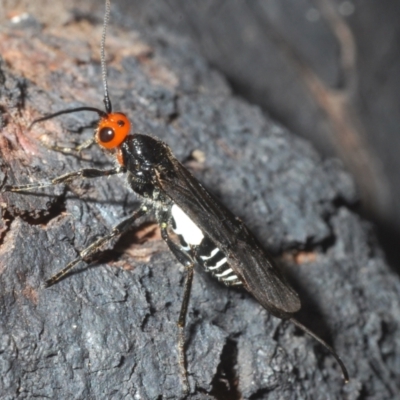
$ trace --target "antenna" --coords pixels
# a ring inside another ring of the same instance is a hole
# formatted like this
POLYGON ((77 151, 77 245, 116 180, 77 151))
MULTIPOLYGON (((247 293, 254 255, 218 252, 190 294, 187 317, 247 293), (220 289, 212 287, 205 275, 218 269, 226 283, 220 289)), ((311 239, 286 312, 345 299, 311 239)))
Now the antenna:
POLYGON ((107 76, 107 71, 105 57, 105 48, 106 32, 110 14, 111 5, 110 0, 106 0, 106 6, 103 27, 101 43, 101 62, 102 76, 104 91, 104 98, 105 112, 101 110, 94 107, 77 107, 72 109, 62 110, 45 116, 34 120, 29 127, 28 129, 29 131, 34 124, 65 114, 72 113, 80 111, 90 111, 97 112, 100 118, 104 118, 112 112, 112 107, 108 91, 107 76))
POLYGON ((104 103, 107 115, 112 112, 112 106, 109 95, 108 91, 107 76, 107 70, 105 56, 105 48, 106 32, 110 14, 110 9, 111 7, 110 0, 106 0, 106 6, 104 18, 103 29, 101 43, 101 62, 102 76, 104 91, 104 103))
POLYGON ((92 111, 98 113, 99 117, 103 118, 107 116, 107 113, 102 110, 98 109, 94 107, 88 107, 84 106, 86 107, 78 107, 71 109, 62 110, 51 114, 46 115, 43 117, 36 119, 29 125, 28 130, 30 130, 36 123, 51 119, 60 115, 78 112, 79 111, 92 111))

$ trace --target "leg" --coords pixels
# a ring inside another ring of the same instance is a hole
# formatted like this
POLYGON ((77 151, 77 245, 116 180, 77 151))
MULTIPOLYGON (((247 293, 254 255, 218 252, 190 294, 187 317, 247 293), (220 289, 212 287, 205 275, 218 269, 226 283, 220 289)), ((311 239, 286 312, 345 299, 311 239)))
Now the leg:
POLYGON ((163 238, 172 252, 181 264, 183 264, 187 271, 184 287, 184 293, 179 318, 177 323, 178 329, 178 346, 179 362, 183 384, 183 390, 185 394, 189 394, 189 387, 187 375, 185 351, 185 328, 186 318, 190 296, 191 289, 193 278, 195 261, 193 259, 191 255, 171 240, 168 233, 167 226, 168 217, 165 213, 159 220, 161 229, 161 233, 163 238))
POLYGON ((47 287, 51 286, 57 282, 62 278, 77 264, 81 261, 86 261, 92 256, 99 251, 100 247, 102 246, 116 236, 120 235, 127 231, 131 226, 135 220, 144 215, 148 210, 147 206, 142 206, 139 210, 135 211, 132 215, 114 227, 109 234, 97 240, 85 249, 81 251, 79 257, 70 262, 67 266, 47 280, 45 282, 45 286, 47 287))
POLYGON ((67 183, 78 177, 81 178, 93 178, 112 175, 124 172, 125 168, 120 166, 112 169, 106 170, 101 170, 92 168, 82 169, 78 171, 70 172, 52 179, 50 182, 46 182, 16 186, 7 185, 4 187, 4 191, 19 192, 37 189, 50 186, 55 185, 62 183, 67 183))
POLYGON ((78 153, 78 154, 83 150, 90 147, 94 142, 94 138, 90 138, 79 145, 75 147, 66 147, 55 145, 50 145, 45 141, 42 139, 40 139, 40 142, 47 148, 53 151, 59 152, 65 154, 69 154, 78 153))
POLYGON ((179 359, 179 363, 183 380, 184 392, 189 394, 189 386, 187 377, 187 373, 185 351, 185 329, 186 319, 191 289, 193 279, 194 269, 194 264, 189 265, 191 266, 186 266, 187 270, 187 273, 185 281, 183 300, 182 303, 178 321, 177 323, 178 327, 178 341, 179 359))

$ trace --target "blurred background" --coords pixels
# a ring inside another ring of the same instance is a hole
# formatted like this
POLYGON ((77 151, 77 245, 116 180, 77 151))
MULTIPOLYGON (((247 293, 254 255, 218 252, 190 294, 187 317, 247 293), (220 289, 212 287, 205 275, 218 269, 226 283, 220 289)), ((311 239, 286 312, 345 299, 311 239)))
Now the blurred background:
MULTIPOLYGON (((223 74, 230 83, 234 94, 258 106, 296 134, 312 142, 322 156, 340 158, 357 183, 360 197, 360 212, 376 223, 381 243, 385 249, 392 268, 400 273, 398 240, 400 229, 400 133, 400 53, 398 49, 400 38, 400 2, 391 0, 356 0, 352 1, 332 0, 210 0, 195 1, 179 0, 113 0, 113 13, 118 15, 117 21, 129 30, 142 23, 151 24, 157 29, 172 30, 182 37, 187 37, 210 64, 223 74)), ((68 16, 56 7, 62 0, 0 0, 0 23, 13 22, 24 13, 32 14, 41 24, 68 24, 68 16), (53 14, 46 13, 47 21, 40 17, 42 6, 54 10, 53 14)), ((69 5, 76 15, 102 20, 104 9, 103 0, 72 0, 69 5)))

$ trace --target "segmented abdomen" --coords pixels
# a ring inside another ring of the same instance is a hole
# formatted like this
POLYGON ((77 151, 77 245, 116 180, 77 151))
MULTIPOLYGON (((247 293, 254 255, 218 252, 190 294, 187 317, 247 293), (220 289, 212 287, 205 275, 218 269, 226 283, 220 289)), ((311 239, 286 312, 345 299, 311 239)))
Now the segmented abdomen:
POLYGON ((219 280, 228 286, 237 285, 241 285, 241 281, 230 267, 226 257, 224 253, 218 248, 215 245, 208 237, 204 237, 200 245, 197 250, 197 257, 200 264, 202 264, 206 271, 209 272, 219 280))
POLYGON ((178 206, 173 205, 171 209, 173 227, 173 231, 178 235, 183 249, 186 251, 196 250, 196 255, 198 263, 204 267, 206 271, 210 273, 219 280, 228 286, 237 285, 241 285, 241 281, 230 267, 228 263, 225 255, 193 222, 178 206))

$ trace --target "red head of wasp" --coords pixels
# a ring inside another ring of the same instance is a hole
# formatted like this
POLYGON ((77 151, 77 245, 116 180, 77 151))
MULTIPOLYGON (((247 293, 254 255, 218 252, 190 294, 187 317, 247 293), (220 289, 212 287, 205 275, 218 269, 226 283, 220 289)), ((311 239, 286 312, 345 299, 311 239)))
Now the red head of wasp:
POLYGON ((314 338, 331 352, 341 367, 345 381, 349 380, 347 371, 336 351, 292 316, 302 307, 298 295, 288 284, 282 274, 245 225, 210 194, 203 187, 174 156, 168 146, 158 139, 143 134, 130 134, 131 124, 125 114, 113 112, 108 93, 104 49, 106 28, 111 4, 107 1, 101 50, 101 57, 105 97, 105 111, 91 107, 81 107, 62 111, 36 119, 34 124, 60 115, 84 110, 98 113, 100 119, 93 139, 77 148, 80 150, 94 142, 114 154, 118 162, 118 166, 107 170, 88 168, 58 176, 47 183, 22 186, 7 186, 6 190, 17 192, 68 182, 76 178, 94 178, 121 173, 125 173, 129 187, 142 199, 142 206, 129 217, 114 227, 109 234, 95 241, 59 272, 46 281, 47 286, 53 285, 63 277, 78 263, 89 261, 102 246, 113 238, 126 232, 138 218, 152 211, 160 227, 162 237, 179 262, 184 265, 186 272, 183 300, 178 320, 180 365, 184 391, 189 392, 184 347, 185 342, 184 329, 195 264, 201 267, 227 286, 241 286, 248 290, 266 310, 278 318, 287 319, 314 338), (171 238, 171 229, 179 236, 179 244, 171 238))

